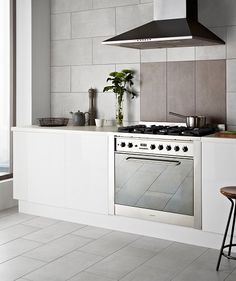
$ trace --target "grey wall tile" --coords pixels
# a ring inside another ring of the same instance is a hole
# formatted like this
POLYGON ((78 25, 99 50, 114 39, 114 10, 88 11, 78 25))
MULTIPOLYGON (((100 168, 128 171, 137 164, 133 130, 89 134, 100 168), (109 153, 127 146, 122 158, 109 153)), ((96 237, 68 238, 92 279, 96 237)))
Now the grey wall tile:
POLYGON ((54 66, 77 65, 84 64, 91 64, 92 62, 92 39, 78 39, 74 40, 53 41, 51 47, 51 65, 54 66))
POLYGON ((110 8, 112 9, 103 9, 86 11, 72 14, 72 37, 75 38, 91 37, 102 36, 110 36, 115 35, 115 9, 110 8))
POLYGON ((85 93, 52 93, 51 96, 51 113, 52 117, 64 117, 71 118, 70 111, 76 111, 80 110, 80 111, 84 112, 88 111, 89 106, 89 102, 88 95, 85 93))
POLYGON ((140 0, 140 3, 153 3, 153 0, 140 0))
POLYGON ((70 14, 68 13, 63 13, 65 14, 61 14, 51 15, 51 40, 68 39, 72 38, 71 37, 71 29, 70 14))
POLYGON ((70 67, 52 67, 51 70, 51 92, 70 92, 70 67))
POLYGON ((141 50, 141 61, 142 63, 149 62, 165 62, 167 59, 167 49, 153 49, 149 50, 141 50))
POLYGON ((51 9, 52 13, 71 12, 85 10, 91 9, 92 7, 92 1, 94 0, 51 0, 51 9))
POLYGON ((218 46, 212 46, 200 47, 196 47, 196 59, 199 60, 208 60, 225 59, 226 57, 226 48, 224 45, 220 45, 218 46))
POLYGON ((236 26, 231 26, 227 28, 227 58, 229 59, 236 58, 236 26))
MULTIPOLYGON (((212 46, 196 47, 196 60, 210 60, 225 59, 226 57, 226 46, 224 45, 215 45, 217 46, 212 46)), ((210 28, 210 30, 226 42, 227 36, 227 31, 225 27, 216 27, 214 28, 210 28)))
POLYGON ((185 115, 195 115, 195 62, 168 62, 167 65, 167 120, 169 121, 184 122, 184 120, 177 117, 172 116, 168 114, 169 111, 176 112, 185 115))
POLYGON ((142 63, 141 66, 141 96, 140 117, 142 121, 166 121, 166 63, 142 63))
POLYGON ((235 80, 236 74, 236 59, 231 59, 233 60, 227 60, 227 92, 236 92, 236 78, 235 80))
POLYGON ((124 103, 124 122, 131 122, 138 123, 140 120, 140 96, 138 93, 138 96, 133 99, 132 100, 130 96, 126 97, 124 103))
POLYGON ((171 48, 167 49, 167 61, 191 61, 195 60, 195 48, 193 47, 188 47, 184 48, 171 48))
POLYGON ((87 92, 90 87, 96 88, 99 92, 102 92, 104 87, 107 85, 106 80, 110 73, 114 71, 115 71, 115 65, 92 65, 88 66, 78 66, 72 67, 72 92, 87 92))
POLYGON ((230 92, 232 93, 227 93, 227 124, 230 125, 235 125, 236 123, 236 93, 230 92))
POLYGON ((204 115, 208 117, 208 121, 212 122, 221 123, 225 123, 226 119, 226 67, 225 60, 218 60, 214 61, 197 61, 196 64, 196 114, 200 115, 204 115))
POLYGON ((109 92, 105 93, 98 93, 97 96, 97 113, 99 118, 102 118, 108 120, 115 120, 116 110, 115 111, 116 105, 116 101, 115 94, 112 92, 109 92))
POLYGON ((150 4, 142 4, 133 6, 121 7, 117 8, 116 11, 116 31, 118 34, 124 32, 128 30, 136 27, 153 20, 153 7, 152 3, 148 3, 150 4))
POLYGON ((200 0, 199 3, 199 21, 204 24, 208 26, 214 27, 218 26, 235 25, 236 25, 236 16, 235 18, 236 10, 236 1, 234 0, 226 0, 228 1, 217 0, 211 1, 213 0, 200 0))
POLYGON ((96 64, 102 64, 123 63, 139 63, 140 61, 140 51, 135 49, 124 48, 111 46, 102 45, 102 41, 103 41, 108 38, 106 37, 101 37, 97 38, 93 38, 93 63, 96 64))
POLYGON ((93 0, 93 7, 94 9, 110 7, 114 7, 130 5, 139 4, 139 0, 93 0))

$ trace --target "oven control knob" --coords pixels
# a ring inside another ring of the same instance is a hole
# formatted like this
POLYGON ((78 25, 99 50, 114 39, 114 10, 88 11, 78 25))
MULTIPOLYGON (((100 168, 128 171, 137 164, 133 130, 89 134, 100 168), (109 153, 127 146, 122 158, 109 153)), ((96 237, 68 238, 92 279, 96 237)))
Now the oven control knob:
POLYGON ((157 145, 152 144, 150 147, 151 150, 155 150, 156 146, 157 145))
POLYGON ((183 152, 188 152, 188 147, 186 146, 183 147, 183 152))
POLYGON ((127 146, 126 145, 125 142, 121 142, 120 146, 123 147, 127 146))
POLYGON ((177 153, 180 149, 180 147, 179 146, 175 146, 174 149, 177 153))
POLYGON ((158 148, 159 150, 163 150, 164 146, 163 148, 163 145, 159 145, 158 148))
POLYGON ((131 148, 133 147, 133 144, 132 143, 128 143, 128 147, 131 148))
POLYGON ((170 145, 169 144, 166 148, 167 151, 170 151, 172 149, 170 145))

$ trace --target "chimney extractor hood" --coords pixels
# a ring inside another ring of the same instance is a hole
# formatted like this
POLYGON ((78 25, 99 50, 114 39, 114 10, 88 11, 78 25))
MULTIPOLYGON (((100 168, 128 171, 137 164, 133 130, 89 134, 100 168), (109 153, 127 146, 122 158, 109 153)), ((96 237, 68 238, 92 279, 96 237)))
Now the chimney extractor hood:
POLYGON ((166 48, 181 47, 204 46, 225 44, 225 42, 208 29, 198 22, 198 0, 154 0, 154 20, 148 23, 136 28, 106 40, 101 44, 118 46, 137 49, 145 49, 166 48))

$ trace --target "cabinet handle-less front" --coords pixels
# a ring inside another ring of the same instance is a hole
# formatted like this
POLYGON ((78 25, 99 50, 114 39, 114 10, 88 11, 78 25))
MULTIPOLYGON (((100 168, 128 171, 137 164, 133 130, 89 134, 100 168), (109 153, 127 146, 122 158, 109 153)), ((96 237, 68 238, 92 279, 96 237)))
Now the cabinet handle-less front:
POLYGON ((129 161, 141 161, 150 162, 154 162, 158 164, 165 164, 169 166, 177 166, 181 164, 181 162, 180 161, 172 160, 168 160, 152 158, 131 157, 127 157, 126 160, 129 161))

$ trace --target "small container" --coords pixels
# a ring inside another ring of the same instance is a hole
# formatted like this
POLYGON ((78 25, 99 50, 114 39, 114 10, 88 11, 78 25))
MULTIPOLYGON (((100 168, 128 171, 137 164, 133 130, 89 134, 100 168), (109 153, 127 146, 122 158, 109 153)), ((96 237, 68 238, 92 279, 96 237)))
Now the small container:
POLYGON ((104 119, 95 119, 96 128, 97 127, 103 127, 104 123, 104 119))

